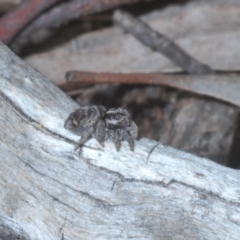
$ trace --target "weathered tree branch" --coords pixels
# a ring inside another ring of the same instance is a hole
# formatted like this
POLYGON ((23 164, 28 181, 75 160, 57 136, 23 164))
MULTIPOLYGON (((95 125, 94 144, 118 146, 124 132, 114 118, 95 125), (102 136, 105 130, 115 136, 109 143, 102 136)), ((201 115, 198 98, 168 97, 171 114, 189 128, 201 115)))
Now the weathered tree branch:
POLYGON ((10 12, 9 12, 3 16, 0 20, 0 37, 1 41, 7 43, 11 42, 16 35, 30 22, 37 16, 42 12, 51 6, 57 3, 60 0, 49 0, 45 1, 33 0, 27 0, 18 5, 10 12))
POLYGON ((124 4, 131 4, 136 2, 139 0, 113 0, 109 1, 97 0, 75 0, 69 2, 63 3, 48 11, 44 14, 35 20, 19 35, 20 41, 30 36, 35 32, 41 29, 54 27, 58 27, 65 23, 84 15, 88 15, 117 7, 124 4))
MULTIPOLYGON (((0 44, 0 95, 1 101, 0 130, 0 199, 1 203, 0 214, 0 225, 6 229, 10 228, 24 239, 42 240, 71 239, 169 239, 239 239, 240 231, 240 179, 239 172, 216 164, 208 160, 164 146, 154 141, 143 139, 137 142, 135 151, 131 152, 127 144, 123 143, 120 153, 113 150, 113 143, 106 141, 105 148, 101 148, 96 140, 92 139, 83 147, 80 156, 73 149, 79 137, 72 134, 63 128, 64 119, 78 106, 74 102, 39 73, 13 54, 6 46, 0 44)), ((0 234, 5 234, 0 227, 0 234)))
POLYGON ((113 18, 114 22, 126 31, 131 34, 137 39, 145 45, 149 47, 155 51, 159 52, 167 57, 177 65, 189 73, 194 74, 210 74, 212 71, 210 67, 206 65, 201 63, 189 55, 182 49, 170 39, 164 35, 158 32, 153 30, 148 24, 144 22, 140 19, 134 17, 130 14, 124 11, 119 10, 115 12, 113 18))

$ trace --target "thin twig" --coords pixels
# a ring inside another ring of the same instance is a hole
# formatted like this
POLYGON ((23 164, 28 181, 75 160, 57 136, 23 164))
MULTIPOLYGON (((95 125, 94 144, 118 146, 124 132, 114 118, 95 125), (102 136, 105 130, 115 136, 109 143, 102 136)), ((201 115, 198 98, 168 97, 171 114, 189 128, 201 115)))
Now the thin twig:
POLYGON ((219 75, 184 75, 186 74, 179 75, 156 73, 132 73, 128 74, 112 73, 99 73, 89 72, 71 71, 66 74, 67 81, 70 82, 59 86, 62 90, 67 91, 76 90, 78 83, 80 88, 83 84, 104 83, 139 84, 163 85, 185 90, 196 93, 204 95, 209 96, 240 106, 240 83, 238 75, 229 75, 225 74, 219 75), (71 88, 72 85, 75 88, 71 88))
POLYGON ((212 72, 211 68, 206 65, 201 63, 193 58, 172 41, 168 38, 162 34, 153 30, 148 24, 139 19, 134 17, 126 12, 118 10, 119 11, 115 11, 113 19, 115 23, 126 31, 131 34, 145 45, 156 51, 160 52, 167 57, 177 65, 189 73, 194 74, 208 74, 212 72))
POLYGON ((60 25, 65 24, 71 20, 79 18, 81 16, 89 15, 90 14, 99 12, 116 7, 123 4, 131 4, 141 0, 113 0, 109 1, 103 0, 75 0, 70 2, 64 3, 47 12, 38 18, 29 26, 23 31, 19 37, 23 37, 25 38, 29 36, 36 31, 44 28, 57 27, 62 26, 60 25))
POLYGON ((20 4, 16 6, 13 10, 4 15, 0 20, 0 40, 4 43, 10 43, 19 32, 38 15, 43 11, 45 10, 54 4, 60 1, 61 0, 30 0, 28 1, 24 1, 20 4))

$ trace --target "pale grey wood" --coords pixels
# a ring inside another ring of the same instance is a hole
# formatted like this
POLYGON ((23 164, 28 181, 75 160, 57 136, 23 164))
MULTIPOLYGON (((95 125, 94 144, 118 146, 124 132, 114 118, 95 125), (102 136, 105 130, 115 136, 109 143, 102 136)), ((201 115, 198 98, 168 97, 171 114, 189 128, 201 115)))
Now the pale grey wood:
POLYGON ((119 153, 115 149, 113 143, 107 141, 104 149, 92 138, 83 148, 80 156, 74 150, 75 144, 79 138, 63 128, 64 121, 71 111, 78 107, 75 103, 40 74, 17 57, 0 43, 0 137, 1 141, 0 148, 0 221, 23 233, 30 239, 38 240, 109 239, 225 239, 238 240, 240 235, 240 178, 239 171, 224 167, 206 159, 182 152, 147 139, 137 141, 135 151, 131 152, 128 145, 124 143, 119 153))

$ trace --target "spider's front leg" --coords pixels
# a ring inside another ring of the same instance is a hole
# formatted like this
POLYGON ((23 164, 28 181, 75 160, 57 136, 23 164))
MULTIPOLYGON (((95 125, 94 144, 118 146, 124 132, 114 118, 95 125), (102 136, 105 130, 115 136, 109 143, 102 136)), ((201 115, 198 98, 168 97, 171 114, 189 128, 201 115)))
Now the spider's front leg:
POLYGON ((85 132, 81 135, 81 138, 78 143, 74 150, 76 150, 82 146, 87 139, 91 136, 94 131, 94 127, 92 126, 88 128, 87 128, 85 132))
POLYGON ((121 129, 119 132, 119 136, 121 140, 126 140, 128 143, 130 147, 131 151, 134 151, 134 139, 130 133, 126 130, 125 129, 121 129))
POLYGON ((105 123, 103 120, 99 120, 96 127, 95 133, 95 137, 99 143, 100 143, 102 147, 104 147, 104 143, 103 143, 105 139, 106 134, 105 131, 106 133, 105 126, 106 128, 105 123))
POLYGON ((120 142, 120 138, 119 131, 117 130, 108 130, 108 136, 114 143, 116 147, 116 150, 119 151, 120 149, 121 144, 120 142))

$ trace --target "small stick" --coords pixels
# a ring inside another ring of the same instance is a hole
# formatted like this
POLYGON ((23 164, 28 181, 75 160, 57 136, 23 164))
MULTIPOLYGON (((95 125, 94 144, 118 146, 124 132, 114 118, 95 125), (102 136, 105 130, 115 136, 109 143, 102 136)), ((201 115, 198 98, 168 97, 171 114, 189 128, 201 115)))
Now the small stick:
POLYGON ((113 0, 109 1, 103 0, 74 0, 69 2, 63 3, 50 10, 35 20, 21 33, 19 37, 23 37, 25 38, 29 36, 36 31, 45 28, 58 27, 74 19, 94 13, 100 12, 109 9, 116 7, 123 4, 130 4, 141 0, 113 0))
POLYGON ((118 73, 99 73, 89 72, 71 71, 66 73, 66 78, 69 82, 59 86, 62 90, 67 89, 67 91, 76 90, 78 83, 81 87, 83 83, 84 84, 104 83, 113 84, 119 83, 124 84, 140 84, 163 85, 168 86, 204 95, 213 97, 231 103, 240 107, 240 82, 238 76, 224 74, 218 75, 188 75, 184 74, 180 75, 171 74, 153 73, 132 73, 128 74, 118 73), (71 89, 71 84, 75 87, 71 89))
POLYGON ((134 17, 126 12, 118 10, 119 11, 115 11, 113 18, 115 23, 126 31, 131 34, 137 39, 145 45, 149 47, 155 51, 157 51, 161 53, 167 57, 177 65, 179 66, 187 72, 191 74, 208 74, 212 72, 211 68, 208 66, 199 62, 193 58, 189 55, 176 44, 168 38, 162 34, 153 30, 148 24, 139 19, 134 17))
POLYGON ((11 42, 18 33, 29 23, 38 15, 43 11, 59 1, 61 0, 27 0, 29 1, 24 1, 20 4, 16 6, 13 10, 4 15, 0 20, 0 39, 3 43, 7 44, 11 42))

